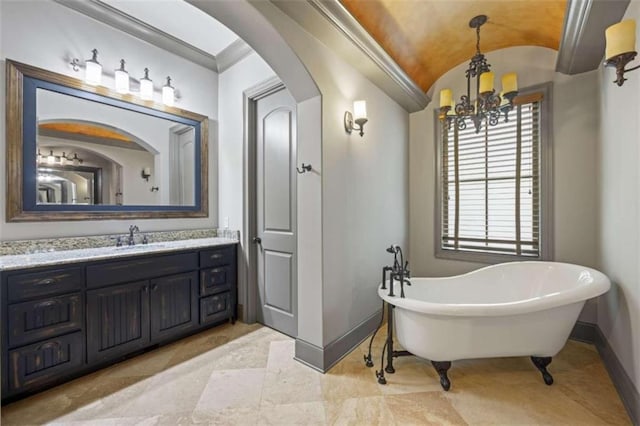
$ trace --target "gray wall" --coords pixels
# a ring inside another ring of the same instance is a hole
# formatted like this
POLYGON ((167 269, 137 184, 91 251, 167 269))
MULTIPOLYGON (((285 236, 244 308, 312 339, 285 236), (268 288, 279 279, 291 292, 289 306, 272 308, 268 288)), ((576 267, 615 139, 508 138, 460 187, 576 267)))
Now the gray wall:
POLYGON ((299 28, 297 24, 278 10, 273 10, 273 14, 279 29, 302 60, 322 94, 322 301, 323 325, 322 342, 317 346, 324 346, 342 336, 372 315, 381 307, 376 291, 382 266, 391 262, 384 249, 394 242, 408 248, 408 149, 409 127, 407 112, 357 71, 322 44, 299 28), (365 126, 365 135, 361 138, 357 133, 347 134, 343 126, 344 111, 353 109, 353 100, 366 99, 369 121, 365 126))
MULTIPOLYGON (((137 78, 142 77, 144 67, 149 67, 156 88, 160 87, 162 76, 171 75, 182 96, 176 106, 210 117, 209 200, 209 217, 202 219, 171 219, 135 220, 142 231, 188 229, 214 227, 217 223, 216 191, 217 193, 215 145, 217 139, 218 93, 218 79, 216 73, 148 44, 51 1, 0 1, 0 93, 5 93, 5 57, 14 60, 78 78, 82 78, 83 73, 74 73, 68 63, 71 58, 87 59, 93 47, 99 50, 99 59, 106 71, 113 72, 122 57, 126 60, 129 74, 137 78)), ((7 240, 116 233, 126 232, 131 220, 56 222, 54 227, 50 222, 28 223, 5 223, 5 172, 0 174, 0 240, 7 240)), ((0 102, 0 152, 5 153, 5 102, 0 102)), ((105 85, 114 85, 104 77, 105 85)), ((4 158, 1 165, 4 171, 4 158)))
MULTIPOLYGON (((597 201, 593 191, 597 187, 596 161, 595 157, 598 134, 598 106, 593 100, 597 95, 597 72, 570 76, 554 73, 557 52, 550 49, 535 47, 515 47, 488 53, 487 57, 497 77, 508 72, 517 72, 521 88, 549 81, 553 81, 553 116, 554 196, 555 260, 595 267, 597 250, 597 201)), ((459 274, 484 266, 480 264, 434 258, 435 167, 434 120, 434 108, 438 108, 439 90, 443 88, 452 88, 458 98, 466 88, 464 73, 468 63, 463 63, 452 69, 438 80, 432 90, 435 101, 424 110, 411 115, 410 172, 410 249, 413 276, 442 276, 459 274)), ((581 320, 596 323, 596 302, 589 302, 583 311, 581 320)))
MULTIPOLYGON (((640 89, 640 74, 631 72, 622 88, 612 83, 615 77, 613 69, 599 69, 600 111, 601 119, 600 140, 597 153, 597 173, 599 177, 599 266, 612 280, 613 288, 602 297, 598 306, 597 323, 636 387, 640 390, 640 257, 639 253, 640 235, 640 176, 639 172, 640 154, 638 147, 640 140, 640 107, 637 100, 640 89)), ((640 3, 631 1, 624 19, 640 19, 640 3)))

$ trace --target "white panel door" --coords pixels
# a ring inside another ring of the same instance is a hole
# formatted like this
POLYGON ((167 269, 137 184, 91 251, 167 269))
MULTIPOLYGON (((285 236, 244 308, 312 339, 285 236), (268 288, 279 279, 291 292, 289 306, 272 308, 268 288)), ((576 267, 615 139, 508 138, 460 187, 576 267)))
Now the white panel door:
POLYGON ((257 235, 254 241, 257 245, 257 274, 259 299, 258 310, 258 320, 266 325, 291 336, 297 336, 296 227, 296 105, 294 100, 285 88, 258 100, 256 107, 256 159, 257 235))

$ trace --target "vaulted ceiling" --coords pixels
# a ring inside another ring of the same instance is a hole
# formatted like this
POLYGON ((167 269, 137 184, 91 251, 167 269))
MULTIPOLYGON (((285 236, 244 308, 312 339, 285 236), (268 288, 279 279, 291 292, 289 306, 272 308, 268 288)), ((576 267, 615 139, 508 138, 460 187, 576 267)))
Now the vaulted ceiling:
POLYGON ((488 22, 481 27, 481 52, 486 53, 498 49, 515 46, 539 46, 559 50, 567 4, 567 0, 466 0, 410 1, 388 0, 340 0, 343 5, 360 24, 395 61, 423 91, 427 91, 439 77, 460 63, 469 61, 475 52, 476 38, 475 29, 469 28, 469 20, 475 16, 483 14, 488 16, 488 22))

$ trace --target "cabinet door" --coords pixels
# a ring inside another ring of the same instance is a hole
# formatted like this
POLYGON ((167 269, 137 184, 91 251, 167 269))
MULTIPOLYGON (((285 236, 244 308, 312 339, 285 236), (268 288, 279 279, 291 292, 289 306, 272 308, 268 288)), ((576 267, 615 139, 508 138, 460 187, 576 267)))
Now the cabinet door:
POLYGON ((198 323, 198 312, 197 296, 198 288, 197 273, 193 272, 165 277, 151 280, 151 338, 154 342, 181 334, 197 327, 198 323))
POLYGON ((67 295, 8 305, 8 329, 9 347, 13 348, 47 338, 60 335, 82 329, 84 322, 84 304, 80 293, 67 295))
POLYGON ((8 395, 2 395, 4 397, 26 391, 34 390, 45 384, 61 380, 66 376, 73 373, 82 366, 84 349, 82 332, 76 332, 12 350, 8 352, 8 395))
POLYGON ((143 348, 148 345, 150 340, 149 327, 149 284, 146 280, 87 292, 87 351, 89 364, 109 359, 143 348))

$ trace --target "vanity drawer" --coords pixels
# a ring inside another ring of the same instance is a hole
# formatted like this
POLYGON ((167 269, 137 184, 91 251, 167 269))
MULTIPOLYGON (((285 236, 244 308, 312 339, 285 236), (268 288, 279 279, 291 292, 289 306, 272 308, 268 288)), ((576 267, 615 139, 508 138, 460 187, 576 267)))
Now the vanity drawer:
POLYGON ((195 270, 198 266, 198 258, 196 252, 172 255, 148 257, 142 258, 87 266, 87 287, 93 288, 122 283, 142 280, 180 273, 195 270))
POLYGON ((225 265, 235 264, 235 257, 236 245, 226 246, 200 252, 200 266, 201 268, 218 266, 225 265))
POLYGON ((203 298, 200 301, 200 325, 218 322, 231 316, 231 301, 230 292, 222 293, 216 295, 203 298))
POLYGON ((9 393, 16 393, 30 390, 62 378, 77 371, 83 364, 83 357, 84 349, 82 333, 77 332, 67 335, 50 339, 44 342, 34 344, 9 351, 8 380, 9 393))
POLYGON ((8 302, 12 303, 35 298, 45 297, 50 295, 67 293, 81 289, 83 285, 83 269, 80 267, 71 267, 62 269, 55 269, 38 272, 12 275, 7 278, 8 292, 8 302))
POLYGON ((231 284, 235 282, 235 265, 222 266, 201 270, 200 275, 200 296, 212 295, 224 291, 230 290, 231 284))
POLYGON ((67 295, 9 305, 8 310, 8 329, 9 347, 16 347, 55 336, 82 329, 83 320, 83 308, 82 297, 80 293, 67 295))

